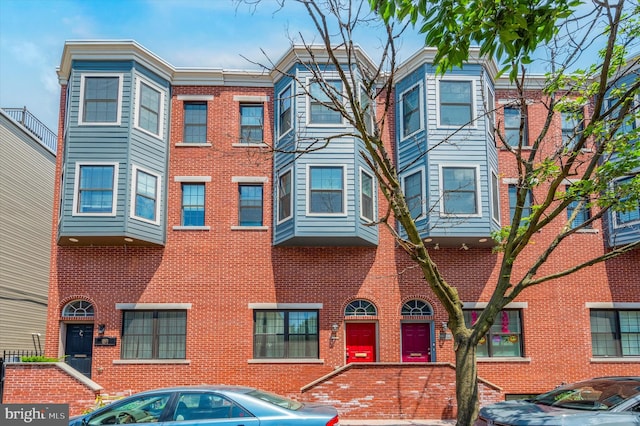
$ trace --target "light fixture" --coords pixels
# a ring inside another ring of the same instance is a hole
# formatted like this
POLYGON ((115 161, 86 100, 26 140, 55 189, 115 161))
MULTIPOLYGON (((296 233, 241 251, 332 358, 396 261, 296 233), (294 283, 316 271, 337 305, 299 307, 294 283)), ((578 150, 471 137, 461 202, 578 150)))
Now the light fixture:
POLYGON ((446 321, 442 322, 442 331, 445 332, 447 331, 448 327, 448 323, 449 322, 446 321))
POLYGON ((105 324, 98 324, 98 334, 103 335, 105 332, 106 327, 105 324))
POLYGON ((439 248, 439 243, 436 243, 433 248, 435 249, 433 250, 439 250, 440 246, 439 248))
POLYGON ((339 329, 339 325, 337 323, 333 323, 331 326, 331 334, 330 338, 331 342, 333 342, 339 339, 337 335, 338 329, 339 329))
POLYGON ((464 243, 462 243, 461 249, 465 250, 469 250, 469 247, 464 243))
POLYGON ((133 239, 131 238, 126 237, 125 239, 124 237, 124 241, 127 242, 133 242, 133 239))
POLYGON ((483 243, 488 241, 488 239, 486 238, 482 238, 478 240, 480 243, 483 243))
POLYGON ((75 243, 79 242, 79 240, 75 238, 69 238, 69 241, 75 243))
POLYGON ((424 241, 428 243, 433 241, 433 239, 431 238, 426 238, 424 241))

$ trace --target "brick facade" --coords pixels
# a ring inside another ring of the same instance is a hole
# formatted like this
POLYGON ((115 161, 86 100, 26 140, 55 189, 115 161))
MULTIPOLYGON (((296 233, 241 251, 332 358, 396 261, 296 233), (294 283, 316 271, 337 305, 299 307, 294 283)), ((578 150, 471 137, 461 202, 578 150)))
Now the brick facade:
MULTIPOLYGON (((252 385, 302 399, 326 400, 336 405, 346 417, 388 416, 393 418, 454 417, 455 408, 453 343, 440 332, 447 316, 416 267, 385 229, 381 229, 378 247, 276 247, 272 246, 273 190, 272 153, 266 147, 238 147, 239 119, 237 95, 274 98, 271 87, 197 86, 174 86, 171 103, 166 246, 160 247, 105 246, 73 247, 56 245, 56 229, 60 182, 56 183, 46 355, 65 355, 63 324, 84 321, 60 316, 67 302, 81 298, 93 304, 95 315, 86 321, 105 325, 104 335, 117 337, 116 346, 93 346, 91 377, 109 393, 136 391, 163 386, 205 383, 252 385), (191 303, 187 313, 186 362, 128 362, 120 359, 123 313, 113 307, 120 303, 191 303), (249 303, 319 304, 319 359, 308 362, 266 362, 253 360, 253 313, 249 303), (315 381, 345 367, 345 328, 350 319, 345 319, 344 310, 351 300, 364 299, 377 306, 377 316, 355 319, 376 324, 376 363, 345 369, 329 380, 315 381), (176 176, 211 176, 206 186, 205 224, 209 230, 180 230, 181 192, 176 176), (267 229, 238 230, 238 189, 233 177, 264 177, 264 223, 267 229), (179 95, 214 95, 208 109, 207 139, 212 146, 176 146, 182 137, 182 104, 179 95), (435 351, 430 355, 434 365, 401 364, 401 323, 418 320, 430 324, 435 351), (433 308, 433 316, 406 318, 401 315, 402 304, 414 299, 426 300, 433 308), (436 391, 438 403, 426 405, 426 395, 436 391), (332 324, 338 324, 338 331, 332 335, 332 324)), ((599 375, 640 375, 640 363, 636 360, 605 362, 592 359, 588 302, 639 303, 640 251, 636 251, 528 290, 520 296, 524 347, 523 358, 489 358, 478 361, 484 402, 497 400, 505 394, 527 394, 545 391, 561 383, 599 375)), ((457 288, 464 302, 487 301, 497 278, 501 257, 484 248, 442 248, 430 251, 443 276, 457 288)), ((605 252, 601 225, 592 232, 573 235, 570 243, 551 258, 543 271, 552 271, 605 252)), ((500 205, 503 224, 509 221, 509 199, 504 179, 516 176, 505 152, 500 152, 500 205)), ((535 134, 543 115, 538 104, 529 110, 531 134, 535 134)), ((552 226, 535 236, 538 241, 552 239, 554 231, 552 226)), ((273 123, 273 102, 265 102, 265 121, 273 123)), ((523 260, 533 262, 539 248, 532 244, 523 260)), ((85 401, 86 397, 69 393, 64 402, 85 401)), ((64 101, 61 101, 60 135, 64 135, 64 101)), ((264 139, 273 140, 272 127, 266 124, 264 139)), ((62 162, 64 138, 60 136, 58 159, 62 162)), ((380 216, 386 213, 386 204, 378 196, 380 216)), ((387 142, 394 132, 391 122, 387 142)), ((524 273, 524 263, 515 273, 524 273)))

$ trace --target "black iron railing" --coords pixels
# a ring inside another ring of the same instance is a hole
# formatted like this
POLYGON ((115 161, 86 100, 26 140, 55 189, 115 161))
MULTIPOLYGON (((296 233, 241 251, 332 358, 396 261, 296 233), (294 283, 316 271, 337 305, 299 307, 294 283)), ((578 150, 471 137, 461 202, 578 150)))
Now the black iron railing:
POLYGON ((22 108, 2 108, 2 110, 14 120, 19 123, 39 140, 40 140, 45 147, 54 153, 56 153, 57 143, 57 135, 41 122, 24 107, 22 108))
POLYGON ((17 362, 21 362, 21 357, 25 357, 42 356, 42 352, 37 350, 22 350, 16 349, 18 350, 4 350, 2 359, 3 359, 5 363, 17 362))

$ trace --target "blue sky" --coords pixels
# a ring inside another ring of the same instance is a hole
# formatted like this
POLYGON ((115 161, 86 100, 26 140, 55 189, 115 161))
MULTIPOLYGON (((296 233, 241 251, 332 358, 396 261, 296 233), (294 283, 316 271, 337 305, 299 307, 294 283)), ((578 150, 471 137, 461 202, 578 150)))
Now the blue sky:
MULTIPOLYGON (((263 60, 262 49, 274 60, 279 59, 290 45, 291 36, 303 32, 307 41, 312 41, 315 33, 303 7, 290 0, 282 10, 275 0, 265 0, 254 10, 245 4, 238 5, 234 0, 0 0, 0 107, 25 107, 56 133, 60 87, 57 80, 56 70, 60 60, 65 40, 134 40, 174 66, 181 67, 206 67, 232 69, 246 69, 257 68, 241 56, 258 61, 263 60)), ((422 47, 423 38, 414 32, 402 40, 401 59, 406 59, 422 47)), ((379 42, 374 30, 369 28, 358 41, 374 60, 379 42)))

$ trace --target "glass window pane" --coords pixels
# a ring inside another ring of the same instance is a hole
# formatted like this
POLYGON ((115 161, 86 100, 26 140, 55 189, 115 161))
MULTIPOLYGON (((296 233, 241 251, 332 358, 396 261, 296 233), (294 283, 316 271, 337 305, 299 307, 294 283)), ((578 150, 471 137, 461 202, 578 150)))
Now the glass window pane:
POLYGON ((310 167, 310 205, 309 210, 313 213, 343 213, 343 167, 310 167))
POLYGON ((140 85, 141 94, 140 92, 140 104, 138 108, 138 125, 143 129, 155 134, 159 134, 159 121, 160 101, 161 97, 160 93, 142 82, 140 85))
POLYGON ((183 143, 206 143, 207 117, 207 106, 206 102, 185 102, 183 107, 184 109, 184 128, 183 143))
POLYGON ((202 183, 198 183, 194 184, 183 184, 182 187, 183 192, 182 205, 182 226, 204 226, 204 201, 205 185, 202 183))
POLYGON ((402 112, 403 136, 405 137, 412 134, 420 128, 420 112, 419 91, 419 87, 418 85, 404 94, 402 100, 402 112))
POLYGON ((602 311, 592 310, 590 314, 590 318, 592 342, 592 348, 593 356, 618 356, 618 346, 616 336, 617 323, 616 312, 614 311, 602 311))
POLYGON ((374 216, 373 209, 374 209, 373 202, 373 177, 367 174, 368 173, 361 172, 361 213, 363 217, 373 221, 374 216))
POLYGON ((291 216, 291 172, 287 172, 280 176, 278 186, 278 220, 282 221, 283 220, 291 216))
POLYGON ((472 93, 471 95, 472 82, 468 81, 443 81, 439 81, 440 111, 440 123, 443 125, 457 125, 461 126, 470 123, 472 116, 472 93))
POLYGON ((82 165, 79 169, 80 176, 79 177, 78 213, 112 213, 113 205, 113 196, 114 174, 115 170, 114 166, 88 166, 82 165))
MULTIPOLYGON (((330 96, 322 90, 321 84, 317 82, 312 82, 309 88, 310 92, 310 123, 319 124, 338 124, 342 122, 342 117, 340 112, 336 111, 323 104, 331 105, 332 102, 330 96)), ((336 80, 335 80, 325 82, 329 86, 328 91, 331 86, 335 89, 334 95, 339 99, 341 98, 342 88, 342 82, 336 80)))
POLYGON ((137 179, 135 205, 135 216, 151 220, 156 220, 157 177, 139 170, 136 175, 137 179))
POLYGON ((422 172, 417 172, 407 176, 404 180, 404 188, 406 201, 411 215, 414 219, 422 215, 423 211, 423 200, 422 177, 422 172))
POLYGON ((84 92, 83 121, 89 123, 93 122, 100 123, 115 123, 117 119, 118 97, 119 77, 86 77, 84 80, 84 92))
POLYGON ((282 92, 278 101, 278 115, 279 113, 278 121, 279 135, 282 136, 290 130, 292 126, 292 109, 291 88, 290 86, 282 92))
POLYGON ((263 222, 263 189, 262 185, 239 185, 239 222, 240 226, 262 226, 263 222))
POLYGON ((443 167, 443 192, 444 214, 477 214, 476 174, 476 168, 443 167))
POLYGON ((241 142, 246 143, 263 143, 263 105, 240 105, 241 125, 241 142))

